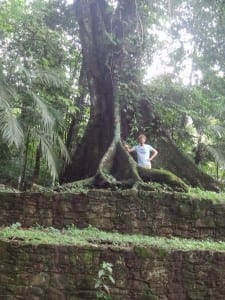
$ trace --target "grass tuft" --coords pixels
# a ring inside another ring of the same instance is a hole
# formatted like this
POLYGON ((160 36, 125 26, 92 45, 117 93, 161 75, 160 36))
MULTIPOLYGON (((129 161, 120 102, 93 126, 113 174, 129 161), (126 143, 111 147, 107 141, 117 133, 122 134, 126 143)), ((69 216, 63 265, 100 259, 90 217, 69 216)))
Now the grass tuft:
POLYGON ((224 192, 218 193, 210 191, 202 190, 199 188, 190 188, 188 193, 191 197, 198 198, 200 200, 206 200, 204 199, 210 200, 214 202, 219 202, 224 201, 225 203, 225 194, 224 192))
POLYGON ((124 247, 131 246, 142 246, 155 247, 165 249, 168 251, 177 250, 192 251, 199 250, 220 251, 225 252, 225 242, 220 241, 206 240, 202 241, 198 240, 185 239, 174 237, 170 238, 160 237, 153 237, 142 235, 133 235, 114 233, 101 231, 91 226, 85 229, 81 230, 72 225, 62 230, 57 229, 50 227, 45 228, 41 226, 38 226, 34 228, 24 229, 13 224, 12 226, 6 227, 0 229, 0 240, 5 241, 15 241, 32 244, 74 245, 107 245, 124 247))

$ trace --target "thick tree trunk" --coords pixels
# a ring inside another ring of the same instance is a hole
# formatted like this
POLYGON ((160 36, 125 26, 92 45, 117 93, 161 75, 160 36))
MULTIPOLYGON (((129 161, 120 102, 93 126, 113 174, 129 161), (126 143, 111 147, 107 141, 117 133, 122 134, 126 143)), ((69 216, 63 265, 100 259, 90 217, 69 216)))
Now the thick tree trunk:
POLYGON ((80 30, 80 37, 82 45, 83 58, 91 99, 91 110, 90 119, 83 137, 72 159, 72 164, 66 168, 62 181, 67 182, 81 179, 93 176, 96 172, 101 159, 113 140, 113 113, 114 97, 112 77, 111 71, 107 65, 107 61, 109 56, 110 50, 107 44, 107 27, 110 20, 104 20, 103 17, 107 15, 107 4, 102 0, 97 1, 77 1, 76 12, 80 30))
MULTIPOLYGON (((126 186, 133 186, 136 182, 142 184, 142 179, 146 181, 154 180, 167 183, 182 190, 187 190, 187 186, 179 178, 173 177, 170 172, 163 172, 143 170, 137 167, 129 154, 125 152, 120 140, 119 99, 122 85, 129 87, 130 83, 134 83, 137 77, 134 71, 139 62, 137 51, 133 49, 138 46, 133 42, 137 21, 137 2, 132 0, 119 0, 117 10, 113 12, 105 0, 77 0, 76 5, 84 63, 91 100, 91 116, 85 134, 72 159, 72 164, 66 168, 63 181, 69 182, 94 176, 92 183, 99 187, 118 186, 122 183, 126 186)), ((140 102, 139 108, 143 118, 141 127, 151 127, 151 132, 157 133, 159 156, 158 165, 167 168, 193 185, 215 190, 217 188, 215 182, 208 176, 204 174, 192 163, 184 157, 163 129, 160 120, 155 117, 154 111, 149 102, 138 99, 133 99, 140 102)), ((123 128, 130 129, 123 121, 123 128)), ((143 90, 141 85, 137 90, 143 90)))
POLYGON ((79 138, 80 124, 82 120, 83 116, 85 112, 85 98, 89 92, 87 91, 86 74, 83 62, 81 68, 80 72, 79 81, 78 83, 80 92, 79 95, 76 100, 75 103, 76 106, 79 107, 79 111, 76 111, 73 115, 70 125, 66 140, 66 145, 69 152, 72 157, 75 153, 76 149, 79 142, 79 138))
POLYGON ((96 174, 99 164, 101 159, 110 145, 112 141, 112 133, 109 128, 106 128, 105 124, 109 121, 100 117, 96 119, 91 118, 91 119, 86 130, 81 142, 78 146, 76 151, 72 159, 72 163, 67 167, 63 176, 63 182, 69 182, 90 177, 96 174))
POLYGON ((167 169, 169 170, 184 180, 188 184, 195 187, 201 187, 201 188, 215 191, 219 191, 219 183, 210 176, 200 170, 196 164, 184 155, 171 140, 166 137, 160 136, 157 141, 157 145, 160 150, 159 158, 156 164, 156 167, 161 168, 167 169))

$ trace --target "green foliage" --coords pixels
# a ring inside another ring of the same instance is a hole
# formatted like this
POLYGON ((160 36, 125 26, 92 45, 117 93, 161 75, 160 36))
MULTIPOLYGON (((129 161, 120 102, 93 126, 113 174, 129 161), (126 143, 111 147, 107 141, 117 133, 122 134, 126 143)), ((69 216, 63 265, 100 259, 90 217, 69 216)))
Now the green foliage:
POLYGON ((16 230, 21 228, 21 223, 19 222, 15 222, 17 223, 12 224, 9 228, 13 230, 16 230))
POLYGON ((95 289, 97 289, 96 295, 98 299, 112 300, 112 298, 110 295, 110 289, 109 284, 115 284, 115 281, 112 275, 113 271, 112 267, 114 266, 111 263, 103 261, 98 272, 98 275, 96 280, 95 281, 95 289))
POLYGON ((217 95, 219 89, 210 90, 206 87, 196 86, 188 87, 174 81, 174 78, 170 76, 163 76, 155 80, 147 87, 149 96, 162 120, 165 127, 176 144, 192 159, 213 176, 215 176, 215 169, 217 162, 222 170, 224 168, 223 149, 225 135, 224 110, 224 97, 217 95), (207 166, 210 162, 214 163, 214 170, 207 168, 207 166))
POLYGON ((71 183, 67 183, 60 186, 54 188, 55 191, 63 192, 68 193, 66 192, 81 193, 87 193, 90 188, 93 184, 93 178, 89 178, 84 180, 76 181, 71 183))
POLYGON ((46 228, 39 225, 37 228, 23 229, 16 225, 11 226, 0 229, 0 239, 5 240, 17 240, 25 242, 25 243, 38 245, 39 244, 81 245, 101 244, 109 244, 113 246, 133 246, 137 245, 138 247, 152 247, 160 249, 164 249, 163 256, 164 258, 166 255, 165 251, 169 252, 175 249, 194 251, 198 250, 219 251, 225 252, 225 242, 221 241, 216 242, 209 239, 202 241, 199 240, 185 239, 174 237, 170 238, 160 237, 153 237, 142 235, 131 235, 115 233, 104 232, 90 226, 87 228, 82 230, 78 229, 73 225, 69 226, 61 231, 52 227, 46 228))
MULTIPOLYGON (((139 167, 138 166, 138 171, 141 178, 146 182, 154 182, 161 183, 162 185, 162 189, 165 188, 165 185, 170 186, 174 191, 187 192, 189 188, 182 179, 178 177, 170 171, 162 169, 150 169, 139 167)), ((152 185, 149 186, 152 188, 152 185)))
POLYGON ((1 97, 0 100, 0 130, 3 138, 7 143, 7 144, 11 146, 11 145, 15 144, 16 147, 19 148, 23 142, 24 136, 23 131, 20 125, 16 116, 16 112, 15 108, 11 107, 9 102, 5 99, 1 97))
MULTIPOLYGON (((225 51, 224 43, 225 7, 223 0, 211 1, 169 1, 169 10, 167 1, 141 1, 126 2, 126 10, 121 9, 120 19, 116 20, 111 15, 116 12, 114 1, 110 1, 106 14, 112 18, 112 24, 118 24, 105 31, 108 46, 110 51, 120 46, 124 70, 118 74, 119 86, 119 96, 123 112, 127 119, 129 130, 128 143, 133 144, 139 131, 148 131, 155 124, 149 124, 148 128, 142 128, 142 115, 137 113, 138 101, 147 95, 140 89, 143 79, 143 72, 152 61, 155 51, 166 48, 170 54, 168 65, 173 68, 173 75, 159 78, 146 87, 150 99, 176 144, 205 171, 223 181, 225 163, 224 159, 225 119, 224 101, 225 87, 224 75, 225 69, 224 59, 225 51), (185 63, 189 58, 191 65, 189 85, 185 86, 180 83, 185 63), (125 10, 133 13, 126 21, 122 19, 125 10), (166 47, 161 39, 160 30, 167 36, 166 47), (121 26, 122 34, 117 36, 117 26, 121 26), (132 28, 131 34, 125 34, 132 28), (200 71, 200 78, 196 78, 200 71), (193 123, 188 125, 188 120, 193 123)), ((39 164, 36 158, 37 149, 41 148, 40 168, 37 172, 39 176, 38 182, 48 185, 57 180, 59 170, 69 158, 65 143, 70 124, 74 116, 81 116, 77 120, 77 143, 83 135, 90 115, 90 100, 86 93, 83 101, 77 100, 87 82, 78 83, 82 57, 78 31, 73 9, 64 1, 56 0, 52 1, 38 0, 31 1, 17 0, 6 0, 1 2, 0 21, 0 132, 1 136, 0 153, 8 146, 8 155, 0 160, 0 177, 16 185, 20 178, 25 182, 32 182, 35 166, 39 164), (8 166, 14 170, 9 170, 8 166)), ((110 58, 107 67, 112 68, 110 58)))
MULTIPOLYGON (((78 93, 76 82, 79 75, 81 57, 77 39, 76 25, 69 8, 65 2, 36 0, 30 2, 18 0, 12 0, 1 3, 0 20, 0 28, 1 32, 0 39, 1 46, 0 61, 0 132, 4 141, 9 145, 8 165, 17 158, 21 165, 12 172, 5 170, 5 177, 11 177, 10 182, 22 181, 20 185, 25 187, 28 181, 32 182, 35 167, 40 164, 35 171, 37 178, 39 174, 39 183, 44 181, 40 176, 44 171, 49 179, 49 173, 53 182, 57 179, 59 170, 62 164, 69 161, 69 156, 65 144, 65 136, 73 113, 78 110, 74 98, 78 93), (36 153, 40 146, 40 162, 37 162, 36 153)), ((49 180, 44 183, 49 185, 49 180)))
POLYGON ((189 191, 190 196, 192 197, 196 197, 200 200, 209 199, 216 202, 219 201, 224 202, 225 197, 225 193, 224 192, 218 193, 209 191, 205 191, 199 188, 190 188, 189 191))

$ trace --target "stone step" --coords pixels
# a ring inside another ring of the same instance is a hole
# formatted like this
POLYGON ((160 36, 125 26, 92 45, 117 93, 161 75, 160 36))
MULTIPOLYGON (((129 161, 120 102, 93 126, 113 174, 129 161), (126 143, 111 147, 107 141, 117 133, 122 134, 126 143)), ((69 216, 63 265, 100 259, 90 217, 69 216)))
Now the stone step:
MULTIPOLYGON (((97 300, 95 285, 102 262, 112 263, 112 276, 116 283, 110 283, 108 276, 104 282, 109 288, 111 299, 116 300, 148 300, 152 299, 173 300, 181 300, 185 299, 196 300, 220 300, 225 299, 225 243, 207 242, 205 249, 200 249, 202 243, 198 241, 172 240, 153 238, 149 245, 124 244, 121 236, 121 245, 114 245, 113 241, 99 244, 99 240, 95 243, 63 245, 48 245, 39 240, 39 245, 35 239, 27 241, 21 239, 21 233, 17 238, 16 233, 10 241, 0 239, 0 299, 13 299, 34 300, 38 299, 71 300, 97 300)), ((140 243, 142 237, 138 237, 140 243)))
POLYGON ((155 236, 174 236, 199 239, 211 238, 219 240, 225 240, 225 201, 215 201, 208 199, 199 199, 188 194, 164 192, 152 192, 129 190, 121 191, 99 190, 90 190, 87 194, 63 193, 0 193, 0 226, 9 225, 19 222, 25 227, 35 226, 36 225, 51 226, 57 228, 62 228, 70 224, 74 224, 79 228, 83 228, 91 225, 97 228, 108 231, 116 231, 124 233, 137 233, 155 236))

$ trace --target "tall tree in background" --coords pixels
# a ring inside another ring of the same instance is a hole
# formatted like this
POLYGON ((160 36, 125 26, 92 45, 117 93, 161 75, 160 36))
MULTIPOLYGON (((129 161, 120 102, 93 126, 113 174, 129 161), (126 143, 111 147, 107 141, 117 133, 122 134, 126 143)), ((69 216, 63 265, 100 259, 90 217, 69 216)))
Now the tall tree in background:
POLYGON ((72 163, 64 172, 63 181, 71 181, 85 178, 96 175, 98 182, 109 182, 112 178, 116 181, 123 180, 133 182, 141 180, 140 176, 149 178, 147 172, 143 175, 141 170, 137 171, 129 156, 124 150, 120 140, 120 109, 127 105, 126 98, 130 97, 134 106, 141 113, 141 121, 140 128, 148 128, 149 133, 157 137, 158 147, 160 154, 159 166, 169 169, 182 178, 188 183, 210 189, 217 189, 216 183, 211 177, 201 172, 192 161, 188 160, 177 148, 158 117, 142 83, 140 70, 143 62, 143 47, 149 22, 150 19, 156 22, 156 18, 152 17, 156 14, 157 5, 148 1, 121 0, 117 1, 95 0, 76 0, 75 9, 80 31, 80 39, 82 46, 83 64, 87 80, 91 102, 91 108, 90 119, 84 136, 72 159, 72 163))
MULTIPOLYGON (((110 161, 119 152, 123 153, 123 148, 120 139, 120 127, 119 98, 121 79, 121 73, 120 69, 124 62, 126 55, 124 55, 125 48, 123 44, 127 39, 132 29, 135 30, 135 24, 130 21, 130 17, 134 17, 136 5, 134 1, 128 1, 127 4, 121 2, 116 10, 105 1, 77 1, 75 7, 80 30, 80 38, 82 46, 83 61, 91 99, 91 108, 90 119, 85 133, 81 143, 74 156, 73 165, 66 169, 64 176, 66 180, 75 180, 95 175, 101 160, 108 148, 112 145, 109 151, 110 161)), ((134 170, 133 175, 137 181, 139 177, 134 170)), ((124 152, 124 158, 129 161, 129 156, 124 152)), ((104 176, 101 169, 100 167, 100 175, 104 176)), ((126 177, 125 173, 129 173, 124 171, 124 176, 126 177)), ((130 171, 128 176, 132 176, 130 171)))

